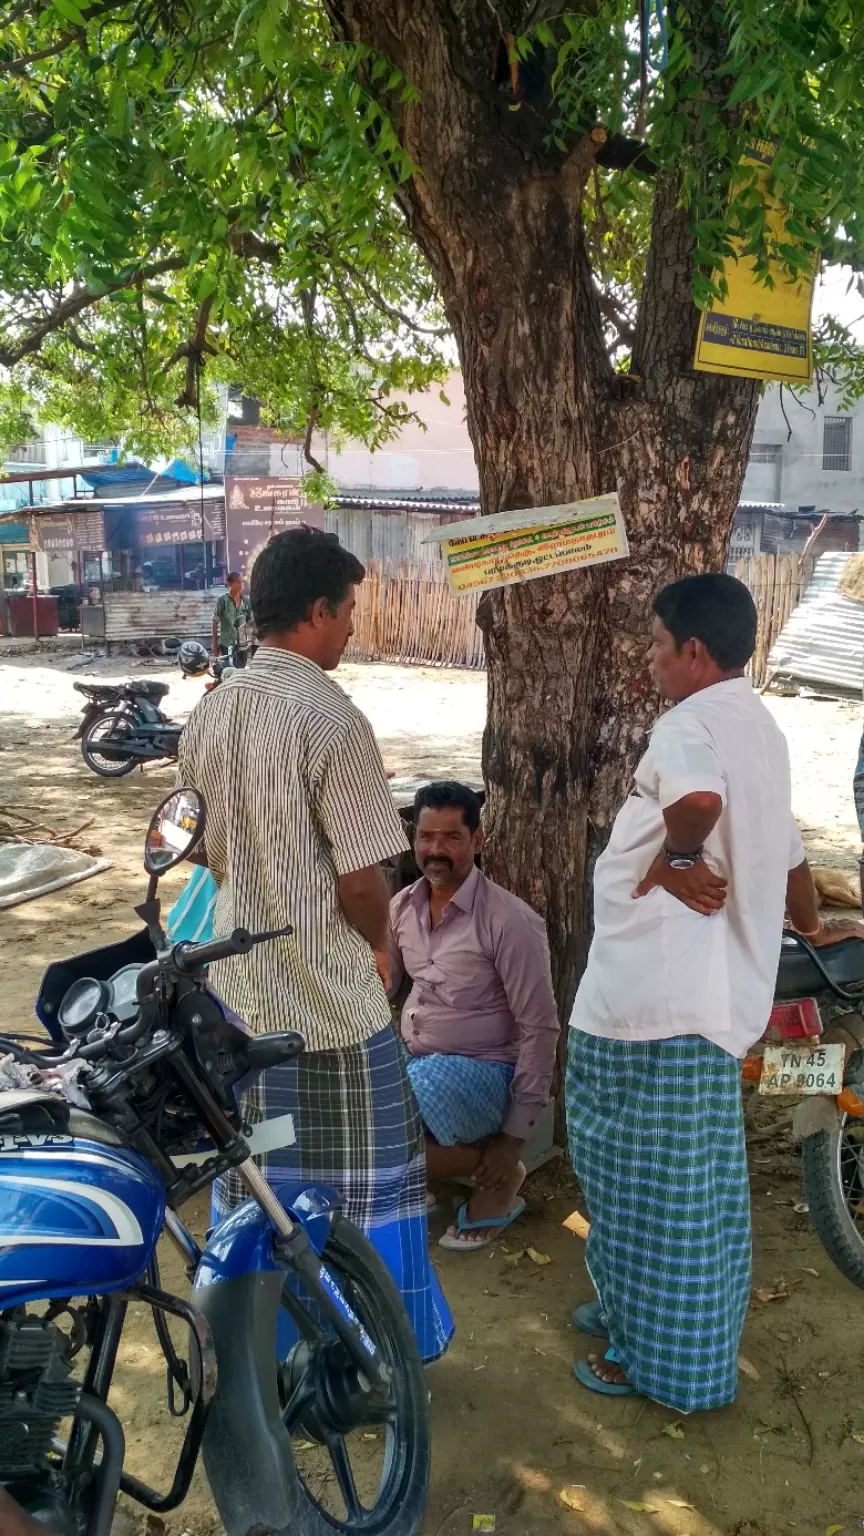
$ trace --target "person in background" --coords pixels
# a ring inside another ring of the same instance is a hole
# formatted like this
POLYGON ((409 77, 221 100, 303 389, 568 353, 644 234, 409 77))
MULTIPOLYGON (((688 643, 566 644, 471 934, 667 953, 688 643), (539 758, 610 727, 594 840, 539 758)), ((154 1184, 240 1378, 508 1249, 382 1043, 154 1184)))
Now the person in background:
MULTIPOLYGON (((262 943, 248 956, 212 967, 214 987, 255 1032, 296 1028, 306 1037, 306 1051, 290 1063, 266 1071, 243 1101, 248 1120, 293 1116, 296 1141, 265 1156, 261 1168, 278 1197, 309 1181, 333 1185, 342 1196, 344 1215, 370 1238, 399 1286, 424 1360, 442 1354, 453 1332, 452 1321, 428 1259, 423 1133, 385 993, 389 894, 380 863, 407 847, 370 723, 328 674, 338 666, 351 632, 356 589, 365 569, 332 535, 301 528, 279 533, 260 553, 252 570, 251 603, 260 645, 249 666, 197 704, 179 742, 179 781, 202 791, 207 810, 204 852, 217 888, 212 932, 216 938, 240 926, 259 932, 291 926, 292 934, 262 943)), ((235 1175, 227 1175, 214 1189, 214 1216, 218 1219, 246 1195, 235 1175)))
POLYGON ((736 1396, 738 1346, 750 1292, 750 1217, 739 1059, 765 1031, 773 1000, 786 907, 795 928, 815 945, 864 932, 856 923, 825 929, 819 919, 813 882, 792 812, 789 758, 785 738, 744 673, 755 644, 756 609, 747 587, 725 574, 688 577, 665 588, 655 597, 650 667, 659 691, 676 706, 658 720, 594 876, 594 939, 571 1019, 565 1095, 572 1163, 585 1195, 591 1223, 585 1259, 598 1299, 576 1309, 575 1326, 610 1343, 605 1355, 576 1361, 575 1374, 582 1386, 607 1395, 643 1394, 681 1413, 721 1407, 736 1396))
POLYGON ((444 780, 420 788, 414 803, 414 854, 423 878, 393 898, 390 907, 391 994, 406 975, 414 984, 400 1016, 408 1073, 425 1128, 427 1172, 431 1178, 471 1176, 475 1190, 440 1243, 445 1248, 466 1253, 486 1247, 524 1211, 525 1202, 517 1195, 526 1175, 520 1154, 549 1098, 559 1033, 544 922, 529 906, 482 874, 475 862, 481 848, 480 802, 470 787, 444 780))
POLYGON ((249 622, 249 605, 243 595, 243 581, 241 573, 234 571, 227 575, 227 591, 220 596, 215 607, 212 628, 212 655, 225 655, 234 647, 239 646, 241 626, 249 622))

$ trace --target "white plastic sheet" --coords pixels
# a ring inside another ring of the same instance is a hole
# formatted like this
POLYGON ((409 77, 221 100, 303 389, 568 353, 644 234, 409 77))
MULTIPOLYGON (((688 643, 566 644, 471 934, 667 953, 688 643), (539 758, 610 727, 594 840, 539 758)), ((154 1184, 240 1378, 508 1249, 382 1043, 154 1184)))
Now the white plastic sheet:
POLYGON ((0 908, 7 908, 45 895, 98 874, 111 867, 110 860, 100 859, 79 850, 46 844, 14 843, 0 843, 0 908))

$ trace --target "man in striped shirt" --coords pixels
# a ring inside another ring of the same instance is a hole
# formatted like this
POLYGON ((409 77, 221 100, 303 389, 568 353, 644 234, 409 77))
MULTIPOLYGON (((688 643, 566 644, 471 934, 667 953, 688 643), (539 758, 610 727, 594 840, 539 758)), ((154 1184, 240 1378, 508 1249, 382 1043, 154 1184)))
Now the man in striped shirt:
MULTIPOLYGON (((251 605, 260 646, 250 665, 197 705, 180 740, 180 778, 202 792, 207 808, 205 842, 208 865, 219 888, 213 926, 215 937, 242 926, 256 932, 291 925, 293 932, 213 967, 213 982, 223 999, 256 1031, 299 1028, 308 1048, 297 1060, 266 1072, 244 1102, 249 1119, 293 1115, 296 1141, 266 1156, 262 1169, 278 1195, 304 1182, 327 1182, 340 1190, 345 1215, 371 1238, 399 1284, 425 1359, 444 1352, 453 1327, 426 1255, 424 1137, 385 998, 388 894, 380 863, 407 846, 372 730, 365 717, 331 678, 352 632, 355 589, 365 569, 333 536, 301 527, 275 536, 258 556, 251 576, 251 605)), ((213 1202, 218 1216, 244 1195, 230 1174, 218 1184, 213 1202)))

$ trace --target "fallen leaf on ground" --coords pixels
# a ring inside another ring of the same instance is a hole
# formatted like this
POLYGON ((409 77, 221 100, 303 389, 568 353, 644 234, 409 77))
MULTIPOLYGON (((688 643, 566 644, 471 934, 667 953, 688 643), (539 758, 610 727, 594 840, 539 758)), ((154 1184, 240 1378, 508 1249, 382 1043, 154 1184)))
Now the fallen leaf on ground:
POLYGON ((311 1450, 316 1448, 314 1442, 307 1440, 301 1440, 293 1442, 294 1449, 301 1450, 311 1450))
POLYGON ((590 1228, 590 1224, 580 1212, 574 1210, 561 1224, 575 1235, 583 1239, 587 1238, 590 1228))
POLYGON ((806 1266, 801 1266, 802 1272, 803 1272, 808 1274, 815 1278, 819 1278, 819 1272, 814 1268, 806 1266))
POLYGON ((838 1536, 838 1533, 842 1532, 845 1528, 842 1524, 832 1524, 827 1527, 823 1536, 838 1536))
POLYGON ((530 1246, 526 1251, 528 1257, 537 1265, 541 1266, 550 1264, 552 1261, 550 1256, 530 1246))
POLYGON ((583 1491, 577 1486, 566 1486, 559 1491, 559 1501, 571 1510, 582 1510, 584 1507, 583 1491))
POLYGON ((632 1511, 650 1513, 658 1513, 657 1508, 646 1503, 637 1501, 632 1501, 618 1498, 616 1502, 632 1511))
POLYGON ((663 1436, 673 1439, 682 1439, 686 1436, 683 1426, 679 1423, 675 1422, 671 1422, 664 1425, 661 1432, 663 1436))
POLYGON ((860 1444, 864 1445, 864 1433, 856 1432, 857 1433, 852 1433, 851 1438, 856 1442, 860 1444))
POLYGON ((672 1498, 667 1501, 672 1506, 678 1508, 691 1510, 695 1507, 690 1503, 682 1499, 672 1498))
POLYGON ((494 1514, 473 1514, 472 1530, 479 1531, 494 1532, 496 1527, 496 1518, 494 1514))
POLYGON ((511 1264, 515 1264, 520 1260, 525 1257, 525 1250, 520 1250, 514 1253, 505 1255, 505 1261, 511 1264))
POLYGON ((752 1298, 762 1303, 767 1303, 781 1300, 789 1298, 790 1293, 787 1288, 780 1288, 773 1290, 754 1289, 752 1292, 752 1298))
POLYGON ((739 1370, 753 1380, 757 1382, 760 1378, 757 1368, 744 1356, 739 1354, 738 1359, 738 1364, 739 1370))

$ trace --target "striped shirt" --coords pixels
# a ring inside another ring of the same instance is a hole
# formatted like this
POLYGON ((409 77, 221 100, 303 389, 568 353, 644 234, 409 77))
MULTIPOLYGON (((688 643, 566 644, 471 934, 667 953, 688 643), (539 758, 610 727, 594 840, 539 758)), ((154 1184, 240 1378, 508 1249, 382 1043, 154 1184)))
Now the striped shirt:
POLYGON ((205 843, 209 866, 219 887, 213 930, 218 937, 241 925, 254 932, 291 924, 294 934, 257 945, 251 953, 213 966, 213 982, 223 999, 256 1031, 300 1029, 311 1052, 346 1048, 364 1041, 390 1022, 389 1006, 367 941, 348 923, 338 899, 338 878, 400 854, 407 846, 371 726, 339 686, 317 664, 292 652, 262 645, 249 665, 198 703, 182 735, 179 756, 180 780, 202 791, 207 809, 205 843))

